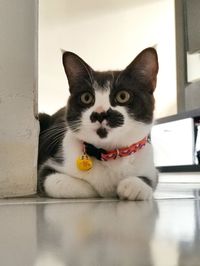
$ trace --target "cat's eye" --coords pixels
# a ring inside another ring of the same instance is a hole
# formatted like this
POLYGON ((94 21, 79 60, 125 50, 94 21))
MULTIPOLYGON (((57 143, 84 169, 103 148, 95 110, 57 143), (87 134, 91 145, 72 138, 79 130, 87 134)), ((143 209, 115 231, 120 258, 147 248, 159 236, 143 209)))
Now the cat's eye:
POLYGON ((123 90, 119 92, 118 92, 115 98, 117 103, 122 104, 123 104, 129 101, 130 97, 130 95, 127 91, 123 90))
POLYGON ((89 92, 85 92, 81 95, 81 99, 80 97, 82 103, 86 104, 87 105, 88 105, 94 102, 94 98, 92 94, 89 92))

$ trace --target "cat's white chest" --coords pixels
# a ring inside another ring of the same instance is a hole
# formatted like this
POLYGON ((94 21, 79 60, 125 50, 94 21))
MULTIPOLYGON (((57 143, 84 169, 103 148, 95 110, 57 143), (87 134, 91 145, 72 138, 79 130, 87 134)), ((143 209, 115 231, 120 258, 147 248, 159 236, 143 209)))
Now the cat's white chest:
POLYGON ((84 180, 90 184, 102 197, 111 197, 116 196, 116 189, 118 185, 121 180, 131 176, 148 176, 150 180, 154 180, 156 175, 156 171, 154 167, 153 160, 153 155, 152 146, 148 143, 144 148, 138 152, 129 156, 122 158, 118 158, 115 160, 110 160, 106 162, 99 161, 93 158, 91 158, 93 161, 93 166, 90 170, 86 171, 81 171, 77 166, 77 160, 83 153, 83 147, 80 142, 73 135, 68 132, 65 137, 63 141, 64 162, 61 168, 61 172, 72 177, 84 180))
POLYGON ((120 158, 116 160, 112 160, 105 162, 99 161, 95 159, 91 158, 93 165, 91 169, 87 171, 80 170, 77 166, 77 160, 83 153, 82 148, 79 142, 67 135, 63 143, 63 148, 64 146, 66 151, 65 158, 63 166, 63 170, 67 175, 84 180, 91 184, 98 192, 101 196, 105 197, 112 197, 116 195, 116 189, 119 182, 121 180, 125 177, 130 169, 131 165, 131 161, 134 158, 120 158))

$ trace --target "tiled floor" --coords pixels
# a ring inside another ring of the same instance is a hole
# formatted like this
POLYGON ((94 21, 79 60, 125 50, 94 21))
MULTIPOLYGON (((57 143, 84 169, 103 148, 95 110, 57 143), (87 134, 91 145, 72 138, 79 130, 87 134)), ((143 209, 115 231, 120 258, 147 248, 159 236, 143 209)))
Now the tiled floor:
POLYGON ((60 200, 36 198, 8 200, 0 200, 0 266, 102 266, 196 266, 200 266, 200 184, 160 184, 155 196, 156 200, 148 202, 129 202, 113 200, 60 200))

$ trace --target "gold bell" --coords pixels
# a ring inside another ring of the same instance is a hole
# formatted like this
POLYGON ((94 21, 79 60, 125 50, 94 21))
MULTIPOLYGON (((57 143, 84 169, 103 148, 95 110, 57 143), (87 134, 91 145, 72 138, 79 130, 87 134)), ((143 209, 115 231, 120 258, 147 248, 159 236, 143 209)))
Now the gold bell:
POLYGON ((86 154, 83 155, 77 158, 77 168, 82 171, 86 171, 90 170, 93 166, 93 163, 89 156, 86 154))

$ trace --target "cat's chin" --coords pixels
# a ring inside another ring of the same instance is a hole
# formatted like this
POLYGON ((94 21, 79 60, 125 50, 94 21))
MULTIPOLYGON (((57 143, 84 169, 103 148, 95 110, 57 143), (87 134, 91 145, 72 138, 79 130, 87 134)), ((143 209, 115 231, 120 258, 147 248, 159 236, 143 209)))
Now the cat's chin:
POLYGON ((97 131, 96 134, 92 136, 92 134, 89 139, 89 140, 84 141, 88 143, 89 143, 99 148, 105 149, 106 150, 110 150, 114 149, 118 147, 124 147, 125 144, 123 143, 119 143, 119 139, 110 132, 104 133, 104 130, 103 133, 97 134, 97 131), (103 135, 106 134, 105 136, 103 135))
POLYGON ((89 136, 80 136, 79 134, 78 139, 82 142, 86 142, 91 144, 99 148, 107 149, 111 149, 116 147, 117 145, 117 141, 115 141, 111 134, 107 131, 103 130, 105 129, 99 128, 101 129, 97 130, 91 134, 89 138, 87 137, 89 136), (98 134, 97 132, 98 130, 98 134))
POLYGON ((101 139, 103 139, 107 138, 107 137, 109 133, 109 132, 106 128, 100 127, 100 128, 96 130, 96 132, 97 136, 101 139))

